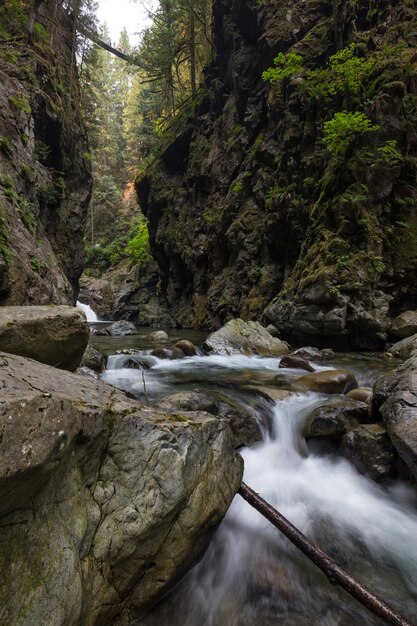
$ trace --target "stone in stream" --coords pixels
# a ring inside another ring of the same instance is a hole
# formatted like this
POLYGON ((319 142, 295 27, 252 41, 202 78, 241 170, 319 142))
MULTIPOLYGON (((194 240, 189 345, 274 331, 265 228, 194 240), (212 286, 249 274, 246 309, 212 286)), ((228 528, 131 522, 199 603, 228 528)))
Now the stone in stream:
POLYGON ((222 355, 242 354, 249 355, 258 355, 266 357, 271 356, 280 356, 289 352, 288 345, 277 338, 272 337, 266 329, 257 322, 250 321, 246 322, 240 319, 233 319, 228 322, 221 328, 210 335, 203 344, 203 348, 206 352, 222 355))
POLYGON ((302 358, 308 360, 316 361, 320 361, 324 360, 324 357, 322 351, 315 347, 311 346, 304 346, 292 352, 291 355, 297 357, 302 358))
POLYGON ((306 359, 292 355, 286 355, 281 359, 279 364, 279 368, 290 368, 301 369, 310 372, 315 372, 314 368, 306 359))
POLYGON ((184 411, 173 415, 161 408, 145 407, 112 387, 17 356, 0 353, 0 514, 2 521, 0 540, 0 611, 9 624, 60 624, 68 626, 118 623, 122 626, 131 623, 132 617, 145 612, 199 559, 228 508, 241 482, 243 465, 241 457, 234 451, 230 430, 225 422, 204 411, 184 411))
POLYGON ((141 360, 137 359, 127 359, 123 364, 123 368, 131 369, 146 370, 150 369, 151 365, 148 361, 141 360))
POLYGON ((151 351, 150 355, 156 357, 160 359, 166 359, 173 360, 180 359, 184 358, 185 354, 180 348, 173 346, 174 347, 164 348, 160 347, 155 349, 151 351))
POLYGON ((363 424, 358 426, 345 435, 342 440, 341 447, 341 453, 352 462, 359 471, 368 475, 374 479, 380 479, 391 475, 394 459, 394 449, 391 443, 386 430, 382 424, 363 424))
POLYGON ((91 346, 88 346, 84 353, 81 363, 81 367, 85 367, 95 371, 100 372, 104 371, 106 366, 107 358, 97 350, 91 346))
POLYGON ((0 310, 0 350, 34 359, 61 369, 73 371, 79 366, 88 343, 90 332, 85 315, 81 310, 74 307, 64 306, 2 306, 0 310))
POLYGON ((183 339, 178 341, 175 345, 175 347, 180 348, 185 355, 186 356, 195 356, 197 353, 197 348, 191 341, 183 339))
POLYGON ((110 336, 126 336, 137 335, 138 331, 133 323, 126 320, 121 320, 114 322, 108 329, 110 336))
POLYGON ((307 438, 314 438, 340 440, 345 434, 353 429, 361 423, 369 421, 369 411, 366 403, 344 397, 339 398, 333 398, 311 412, 308 416, 303 425, 303 436, 307 438))
POLYGON ((327 394, 344 394, 351 390, 358 387, 356 378, 349 370, 326 370, 305 375, 298 379, 293 384, 293 389, 300 391, 312 391, 327 394))
POLYGON ((373 399, 373 392, 372 388, 363 387, 359 387, 351 390, 346 394, 347 397, 364 402, 370 404, 373 399))
POLYGON ((152 332, 145 338, 149 341, 156 342, 165 341, 169 339, 168 334, 164 331, 160 330, 152 332))

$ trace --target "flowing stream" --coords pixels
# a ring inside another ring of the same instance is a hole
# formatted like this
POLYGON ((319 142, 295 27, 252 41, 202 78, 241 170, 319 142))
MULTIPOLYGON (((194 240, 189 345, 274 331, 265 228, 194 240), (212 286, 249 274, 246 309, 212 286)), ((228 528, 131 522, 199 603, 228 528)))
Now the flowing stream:
MULTIPOLYGON (((309 413, 329 397, 313 393, 293 395, 272 405, 259 403, 252 409, 262 424, 269 423, 271 428, 263 428, 263 441, 241 450, 245 465, 244 481, 258 492, 294 524, 332 556, 337 562, 417 624, 417 515, 415 491, 402 482, 377 483, 358 473, 350 463, 335 453, 309 447, 301 434, 302 424, 309 413)), ((324 575, 286 539, 240 497, 236 496, 204 557, 175 589, 149 615, 134 623, 143 626, 244 626, 284 624, 290 626, 351 626, 383 623, 339 589, 330 585, 324 575)), ((248 385, 268 385, 272 376, 280 375, 278 360, 238 355, 229 357, 201 355, 174 361, 161 360, 149 355, 149 349, 111 356, 103 380, 127 390, 143 400, 143 373, 124 367, 126 360, 133 358, 146 363, 145 379, 149 401, 186 389, 219 389, 239 403, 250 402, 244 388, 248 385)), ((321 364, 317 369, 333 369, 348 364, 361 384, 370 384, 377 373, 387 368, 387 360, 370 356, 340 355, 334 361, 321 364)), ((304 373, 299 370, 284 370, 282 384, 304 373)), ((112 352, 108 338, 101 338, 100 348, 112 352)))
POLYGON ((94 323, 98 321, 98 318, 96 314, 89 305, 83 303, 79 301, 76 302, 76 307, 83 311, 84 311, 85 314, 87 319, 87 322, 94 323))

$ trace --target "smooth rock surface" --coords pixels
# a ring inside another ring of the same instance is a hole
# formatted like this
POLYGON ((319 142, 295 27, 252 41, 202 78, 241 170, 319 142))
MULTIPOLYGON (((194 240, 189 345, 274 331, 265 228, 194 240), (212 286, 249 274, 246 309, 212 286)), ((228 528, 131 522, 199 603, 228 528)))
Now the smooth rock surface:
POLYGON ((203 349, 209 352, 222 355, 240 354, 267 356, 278 356, 288 353, 288 346, 277 338, 272 337, 268 331, 256 321, 245 322, 240 319, 233 319, 228 322, 221 328, 213 333, 208 337, 203 345, 203 349))
POLYGON ((112 387, 17 356, 0 353, 0 514, 1 522, 0 545, 0 608, 8 626, 52 625, 71 626, 101 626, 109 624, 127 625, 167 591, 201 554, 226 511, 241 481, 243 460, 234 452, 230 430, 226 423, 202 411, 184 411, 179 418, 160 409, 146 408, 112 387))
POLYGON ((106 366, 107 358, 96 349, 89 345, 86 349, 82 358, 81 367, 86 367, 97 372, 103 372, 106 366))
POLYGON ((365 403, 350 399, 344 398, 334 398, 314 410, 307 418, 303 426, 303 436, 307 438, 327 438, 337 440, 363 422, 367 421, 368 417, 368 407, 365 403))
POLYGON ((405 360, 409 358, 413 350, 417 349, 417 334, 415 334, 402 340, 392 345, 389 351, 394 357, 400 358, 405 360))
POLYGON ((290 368, 301 369, 310 372, 315 372, 314 367, 305 359, 297 356, 291 355, 286 355, 281 359, 279 364, 279 368, 290 368))
POLYGON ((190 341, 188 340, 182 339, 175 344, 175 347, 180 349, 187 356, 195 356, 197 353, 197 349, 195 345, 190 341))
POLYGON ((155 331, 151 333, 146 337, 148 341, 157 342, 164 341, 168 340, 168 335, 165 331, 159 330, 160 331, 155 331))
POLYGON ((24 356, 58 368, 73 371, 79 366, 88 343, 90 332, 84 313, 75 307, 63 306, 6 306, 0 308, 0 350, 14 354, 24 356))
POLYGON ((293 385, 293 389, 301 391, 314 391, 318 393, 333 394, 344 394, 353 389, 358 387, 357 381, 354 375, 350 372, 346 370, 327 370, 308 374, 296 380, 293 385))
POLYGON ((121 320, 114 323, 107 329, 111 336, 124 336, 137 335, 138 331, 133 323, 126 320, 121 320))

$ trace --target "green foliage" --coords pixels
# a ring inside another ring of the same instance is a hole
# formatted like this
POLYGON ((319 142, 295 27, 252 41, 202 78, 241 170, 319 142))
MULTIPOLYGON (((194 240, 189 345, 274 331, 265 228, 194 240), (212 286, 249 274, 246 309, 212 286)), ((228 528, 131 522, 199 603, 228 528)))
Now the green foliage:
POLYGON ((5 137, 0 137, 0 151, 4 153, 5 154, 10 155, 12 152, 12 145, 9 139, 5 137))
POLYGON ((36 257, 32 257, 29 261, 29 264, 32 269, 38 273, 39 273, 41 269, 41 265, 40 261, 36 257))
POLYGON ((397 141, 393 140, 388 140, 383 146, 378 148, 377 151, 378 155, 381 159, 389 164, 393 164, 395 162, 402 161, 402 155, 397 149, 397 141))
POLYGON ((274 60, 274 67, 269 68, 262 73, 262 80, 269 82, 274 82, 282 80, 287 77, 302 73, 302 64, 303 58, 299 55, 293 52, 289 52, 285 54, 280 52, 274 60))
POLYGON ((125 251, 132 265, 141 265, 148 261, 152 258, 150 250, 148 225, 146 221, 143 221, 139 226, 136 233, 129 241, 125 249, 125 251))
POLYGON ((9 96, 9 102, 14 106, 21 111, 25 113, 30 113, 31 111, 31 107, 27 98, 23 97, 15 97, 11 96, 10 98, 9 96))
POLYGON ((368 259, 369 263, 368 270, 370 274, 380 274, 384 272, 385 268, 386 267, 382 257, 374 254, 375 253, 370 252, 368 255, 368 259))
POLYGON ((241 193, 244 189, 244 184, 242 181, 238 181, 234 183, 232 187, 232 192, 235 194, 237 194, 241 193))
POLYGON ((11 256, 11 252, 8 246, 8 233, 9 227, 7 217, 5 212, 3 208, 0 203, 0 254, 2 254, 7 264, 10 262, 11 256))
POLYGON ((335 113, 333 117, 324 124, 324 133, 322 141, 327 147, 329 151, 333 156, 338 157, 342 156, 356 137, 369 132, 373 132, 379 129, 379 125, 374 125, 370 119, 364 114, 360 112, 344 112, 335 113))

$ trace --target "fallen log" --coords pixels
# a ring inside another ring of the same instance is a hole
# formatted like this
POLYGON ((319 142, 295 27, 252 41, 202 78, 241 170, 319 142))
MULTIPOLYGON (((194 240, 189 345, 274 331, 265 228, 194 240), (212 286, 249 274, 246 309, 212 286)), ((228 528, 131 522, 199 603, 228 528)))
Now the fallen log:
POLYGON ((274 508, 247 485, 242 483, 237 493, 259 512, 289 539, 299 549, 322 570, 332 584, 338 585, 344 589, 364 606, 376 615, 384 619, 387 623, 399 626, 415 626, 375 594, 357 581, 344 570, 330 557, 311 541, 274 508))

